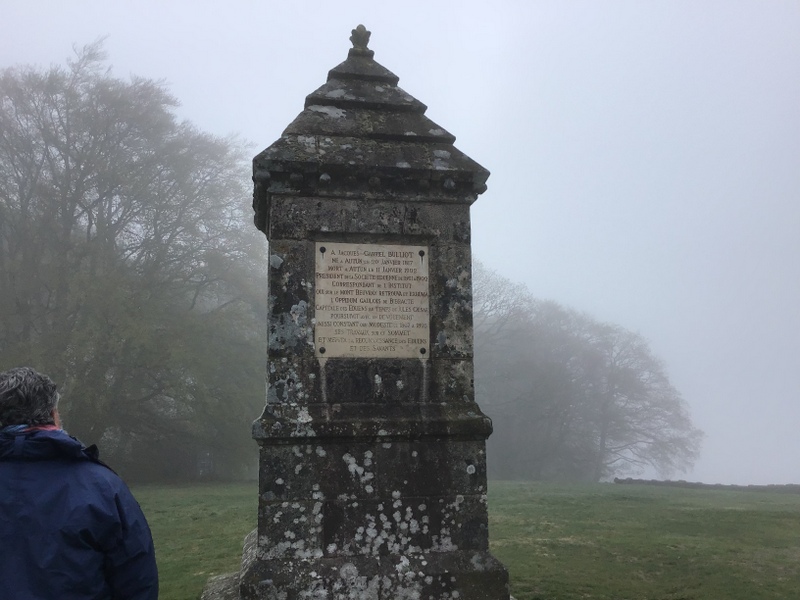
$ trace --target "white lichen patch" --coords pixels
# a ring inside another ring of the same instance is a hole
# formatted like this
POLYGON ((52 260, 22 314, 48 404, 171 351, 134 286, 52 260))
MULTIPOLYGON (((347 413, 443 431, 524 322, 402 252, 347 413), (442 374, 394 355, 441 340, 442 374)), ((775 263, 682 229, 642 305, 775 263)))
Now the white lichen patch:
POLYGON ((358 465, 355 458, 349 453, 345 453, 342 457, 343 461, 347 464, 348 471, 353 475, 360 476, 363 474, 364 470, 362 466, 358 465))
POLYGON ((271 267, 275 269, 279 269, 282 265, 285 259, 276 254, 272 254, 269 259, 269 263, 271 267))
POLYGON ((335 99, 338 98, 352 98, 352 95, 348 94, 346 90, 339 88, 341 89, 336 89, 329 91, 325 94, 329 98, 335 99))
MULTIPOLYGON (((302 406, 297 408, 297 414, 295 422, 295 428, 291 435, 297 436, 312 437, 316 434, 311 424, 314 419, 311 417, 307 407, 302 406)), ((308 444, 305 448, 306 454, 310 454, 312 451, 312 447, 308 444)), ((297 404, 292 406, 297 407, 297 404)))
POLYGON ((358 463, 357 459, 347 452, 341 457, 346 464, 351 476, 356 477, 364 487, 364 491, 371 494, 374 491, 373 486, 368 483, 373 480, 375 476, 373 472, 366 468, 372 466, 372 453, 366 450, 362 464, 358 463))
POLYGON ((325 116, 337 119, 341 118, 346 116, 346 110, 336 107, 324 105, 312 105, 307 108, 308 110, 325 115, 325 116))
POLYGON ((308 304, 304 300, 300 300, 297 304, 292 306, 290 310, 290 316, 293 322, 297 325, 302 327, 306 325, 307 319, 306 317, 307 313, 308 304))
POLYGON ((408 570, 410 563, 409 559, 405 556, 402 556, 399 561, 395 568, 399 573, 408 570))
POLYGON ((312 149, 312 150, 316 148, 317 139, 315 136, 303 135, 297 135, 297 141, 301 144, 305 145, 307 149, 312 149))

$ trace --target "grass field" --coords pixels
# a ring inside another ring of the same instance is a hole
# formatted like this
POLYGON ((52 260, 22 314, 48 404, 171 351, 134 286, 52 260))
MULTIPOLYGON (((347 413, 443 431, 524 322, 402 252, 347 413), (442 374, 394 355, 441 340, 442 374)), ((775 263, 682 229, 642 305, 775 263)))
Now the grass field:
MULTIPOLYGON (((491 482, 490 489, 490 527, 492 552, 508 567, 516 600, 747 600, 800 599, 800 494, 705 490, 606 484, 572 485, 491 482)), ((236 484, 177 487, 138 486, 134 491, 148 517, 155 538, 161 581, 161 600, 196 600, 208 576, 238 570, 242 539, 256 524, 256 484, 236 484)))

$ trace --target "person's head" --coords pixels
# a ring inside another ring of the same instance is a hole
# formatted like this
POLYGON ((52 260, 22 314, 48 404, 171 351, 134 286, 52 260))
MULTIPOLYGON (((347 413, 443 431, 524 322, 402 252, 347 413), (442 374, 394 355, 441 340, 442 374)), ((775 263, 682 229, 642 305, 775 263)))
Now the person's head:
POLYGON ((0 373, 0 427, 23 424, 34 425, 49 425, 56 424, 57 407, 59 396, 54 383, 50 378, 28 367, 19 367, 0 373))

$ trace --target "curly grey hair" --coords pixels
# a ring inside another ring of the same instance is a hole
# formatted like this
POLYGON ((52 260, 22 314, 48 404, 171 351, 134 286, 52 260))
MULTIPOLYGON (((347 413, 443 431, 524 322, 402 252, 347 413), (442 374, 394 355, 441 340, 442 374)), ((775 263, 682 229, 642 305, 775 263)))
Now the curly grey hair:
POLYGON ((0 373, 0 427, 23 424, 34 425, 45 425, 54 424, 53 413, 57 406, 59 398, 55 383, 47 376, 39 373, 30 367, 19 367, 0 373))

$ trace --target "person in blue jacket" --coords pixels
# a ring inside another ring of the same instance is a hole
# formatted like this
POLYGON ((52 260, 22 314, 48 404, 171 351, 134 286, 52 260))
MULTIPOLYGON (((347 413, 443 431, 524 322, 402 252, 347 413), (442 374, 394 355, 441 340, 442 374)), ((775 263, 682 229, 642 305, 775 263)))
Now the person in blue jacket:
POLYGON ((125 483, 108 467, 100 461, 95 447, 87 447, 61 429, 57 406, 59 395, 52 380, 27 366, 0 373, 0 598, 11 600, 155 600, 158 596, 158 578, 152 536, 144 515, 125 483))

